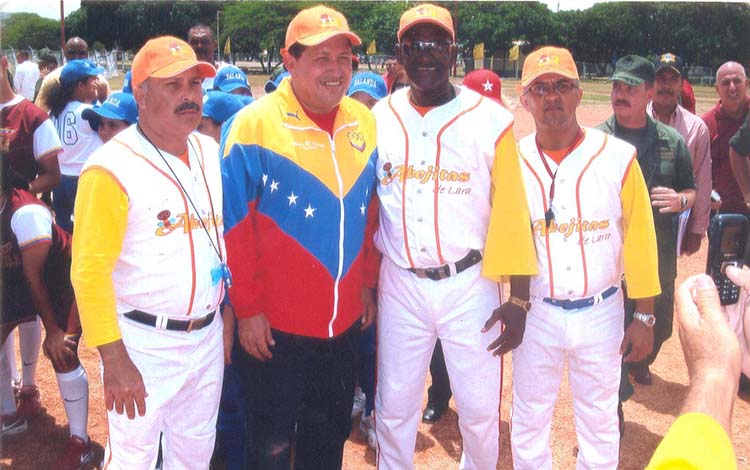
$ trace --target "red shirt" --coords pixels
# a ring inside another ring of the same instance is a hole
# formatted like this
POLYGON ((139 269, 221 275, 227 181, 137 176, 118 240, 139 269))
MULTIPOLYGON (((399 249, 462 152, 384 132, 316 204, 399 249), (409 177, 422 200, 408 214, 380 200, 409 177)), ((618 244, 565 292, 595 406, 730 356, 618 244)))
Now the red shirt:
POLYGON ((701 117, 708 127, 711 141, 712 173, 713 187, 720 195, 722 202, 720 213, 735 213, 746 214, 750 213, 744 202, 743 196, 732 171, 729 158, 729 141, 743 123, 748 113, 749 99, 743 113, 736 119, 728 115, 721 107, 721 101, 701 117))
POLYGON ((4 158, 9 158, 11 166, 29 182, 35 179, 38 173, 38 166, 37 161, 59 153, 60 149, 59 141, 55 143, 49 143, 49 149, 37 149, 38 159, 34 151, 34 134, 43 123, 49 119, 48 115, 30 101, 23 99, 17 103, 5 106, 0 109, 0 149, 5 154, 4 158))

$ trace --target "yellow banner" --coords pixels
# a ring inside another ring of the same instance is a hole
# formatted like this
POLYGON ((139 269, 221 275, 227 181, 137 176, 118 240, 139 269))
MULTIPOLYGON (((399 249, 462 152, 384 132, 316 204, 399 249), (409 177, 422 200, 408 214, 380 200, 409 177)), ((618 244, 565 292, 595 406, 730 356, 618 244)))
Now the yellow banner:
POLYGON ((231 37, 228 37, 224 47, 224 49, 223 51, 225 55, 231 55, 231 37))
POLYGON ((484 59, 484 43, 479 43, 474 46, 473 53, 473 58, 476 60, 480 60, 484 59))
POLYGON ((367 55, 373 55, 377 54, 376 43, 376 42, 374 39, 369 45, 366 52, 367 55))
POLYGON ((509 51, 509 60, 514 61, 519 59, 520 49, 520 45, 514 45, 509 51))

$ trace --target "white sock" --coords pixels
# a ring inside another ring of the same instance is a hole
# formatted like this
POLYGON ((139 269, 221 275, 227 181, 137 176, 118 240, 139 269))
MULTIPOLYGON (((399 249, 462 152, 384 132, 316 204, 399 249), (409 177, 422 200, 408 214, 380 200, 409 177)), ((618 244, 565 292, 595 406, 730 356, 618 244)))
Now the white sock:
POLYGON ((88 379, 85 371, 79 364, 78 368, 70 372, 56 374, 58 384, 68 419, 70 430, 70 434, 78 436, 88 442, 87 428, 88 406, 88 379))
POLYGON ((7 360, 9 368, 9 375, 12 380, 17 380, 20 378, 17 366, 15 352, 15 338, 13 330, 8 336, 3 346, 3 351, 7 360))
POLYGON ((11 377, 9 363, 8 359, 5 353, 5 344, 0 350, 0 413, 2 415, 15 413, 16 409, 15 400, 11 384, 11 377))
POLYGON ((35 385, 35 375, 41 344, 41 322, 38 315, 35 321, 21 323, 18 327, 19 333, 19 344, 21 353, 23 382, 24 386, 29 385, 35 385))

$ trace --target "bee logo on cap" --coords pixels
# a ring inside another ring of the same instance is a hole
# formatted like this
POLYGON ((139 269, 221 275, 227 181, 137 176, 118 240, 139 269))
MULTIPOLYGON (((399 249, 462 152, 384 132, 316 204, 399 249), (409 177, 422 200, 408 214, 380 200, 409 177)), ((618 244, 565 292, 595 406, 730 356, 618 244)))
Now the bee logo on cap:
POLYGON ((434 12, 427 8, 422 8, 416 9, 415 16, 419 17, 428 16, 434 17, 435 16, 434 12))
POLYGON ((171 43, 169 47, 169 49, 172 55, 179 55, 181 52, 181 46, 177 43, 171 43))
POLYGON ((548 66, 555 64, 559 64, 560 60, 558 56, 555 56, 543 55, 539 57, 538 62, 537 62, 539 67, 543 67, 548 66))
POLYGON ((336 24, 335 20, 331 16, 326 13, 325 13, 320 16, 321 26, 326 27, 331 27, 336 26, 336 24))

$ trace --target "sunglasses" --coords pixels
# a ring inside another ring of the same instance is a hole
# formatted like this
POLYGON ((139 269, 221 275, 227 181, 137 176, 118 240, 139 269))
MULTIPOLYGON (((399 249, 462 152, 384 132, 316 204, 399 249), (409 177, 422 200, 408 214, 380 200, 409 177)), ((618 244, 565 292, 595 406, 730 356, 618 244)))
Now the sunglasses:
POLYGON ((543 97, 552 93, 556 93, 562 95, 566 95, 579 87, 576 83, 569 81, 563 81, 565 80, 552 83, 539 82, 532 85, 526 90, 526 93, 530 93, 538 97, 543 97))
POLYGON ((78 57, 87 58, 89 54, 88 55, 88 51, 84 50, 66 50, 66 56, 69 57, 78 57))
POLYGON ((453 46, 453 42, 449 41, 440 41, 442 42, 430 41, 408 40, 401 43, 401 49, 404 55, 407 56, 419 55, 425 53, 429 53, 433 55, 445 55, 449 53, 452 46, 453 46))

